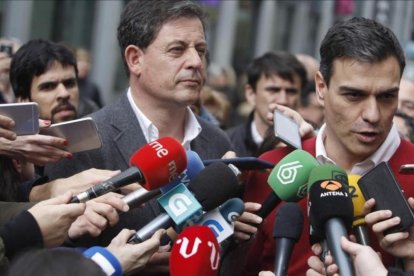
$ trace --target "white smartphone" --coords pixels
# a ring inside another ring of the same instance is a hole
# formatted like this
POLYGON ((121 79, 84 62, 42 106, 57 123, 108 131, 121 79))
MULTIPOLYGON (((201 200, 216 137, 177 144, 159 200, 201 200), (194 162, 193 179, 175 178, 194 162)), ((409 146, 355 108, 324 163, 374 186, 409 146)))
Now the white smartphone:
POLYGON ((100 148, 102 145, 101 139, 100 137, 95 123, 92 118, 88 117, 79 119, 55 124, 52 125, 48 128, 41 129, 40 133, 42 134, 54 136, 64 138, 68 141, 68 145, 64 148, 73 153, 80 152, 100 148))
POLYGON ((0 114, 8 117, 14 120, 15 124, 14 128, 12 130, 18 135, 31 135, 39 133, 39 121, 38 104, 34 102, 27 102, 23 103, 0 104, 0 114))
POLYGON ((275 110, 274 115, 274 130, 275 136, 285 143, 297 149, 302 149, 300 133, 298 124, 292 119, 288 117, 279 111, 275 110))

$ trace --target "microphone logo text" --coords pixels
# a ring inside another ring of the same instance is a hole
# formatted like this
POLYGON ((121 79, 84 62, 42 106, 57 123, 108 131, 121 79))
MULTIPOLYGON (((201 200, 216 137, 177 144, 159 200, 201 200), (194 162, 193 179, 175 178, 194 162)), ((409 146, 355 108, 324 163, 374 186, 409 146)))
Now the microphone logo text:
POLYGON ((147 144, 150 145, 156 151, 156 155, 160 158, 164 157, 168 155, 168 150, 164 148, 162 144, 161 145, 158 141, 154 141, 147 144))

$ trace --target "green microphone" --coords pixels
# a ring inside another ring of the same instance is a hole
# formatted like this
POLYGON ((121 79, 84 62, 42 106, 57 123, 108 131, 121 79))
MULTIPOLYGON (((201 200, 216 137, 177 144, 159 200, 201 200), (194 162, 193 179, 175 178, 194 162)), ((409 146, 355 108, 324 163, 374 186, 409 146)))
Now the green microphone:
POLYGON ((333 164, 322 164, 324 165, 319 165, 318 168, 312 169, 312 170, 309 175, 308 182, 308 192, 310 191, 309 190, 313 184, 319 181, 328 180, 336 180, 347 186, 348 186, 348 177, 346 171, 341 168, 340 167, 333 164))
POLYGON ((282 201, 295 202, 307 195, 307 183, 310 172, 314 168, 319 164, 313 156, 304 150, 297 149, 284 157, 273 169, 268 178, 268 183, 273 190, 262 204, 262 207, 256 214, 263 218, 264 218, 282 201))

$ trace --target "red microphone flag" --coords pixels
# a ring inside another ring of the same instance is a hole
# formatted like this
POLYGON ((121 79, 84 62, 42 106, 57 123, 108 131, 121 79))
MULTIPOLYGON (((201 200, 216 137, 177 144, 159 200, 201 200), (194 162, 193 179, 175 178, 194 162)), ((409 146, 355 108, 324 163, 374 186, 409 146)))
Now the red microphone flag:
POLYGON ((179 235, 172 248, 170 260, 170 275, 173 276, 193 275, 214 276, 218 275, 219 255, 219 244, 211 229, 206 226, 192 226, 187 228, 179 235))
POLYGON ((180 175, 187 167, 187 160, 186 153, 181 144, 171 137, 163 137, 145 145, 133 154, 130 159, 130 165, 139 168, 146 182, 141 184, 145 189, 152 190, 160 187, 170 182, 180 175))

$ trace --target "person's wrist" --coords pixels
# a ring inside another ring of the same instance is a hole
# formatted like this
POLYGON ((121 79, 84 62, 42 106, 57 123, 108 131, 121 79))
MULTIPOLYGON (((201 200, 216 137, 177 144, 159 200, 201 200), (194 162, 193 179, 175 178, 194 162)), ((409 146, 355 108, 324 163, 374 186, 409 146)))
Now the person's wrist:
POLYGON ((29 196, 29 201, 32 202, 36 202, 44 200, 51 198, 51 186, 52 186, 54 181, 40 185, 34 186, 31 190, 29 196))

